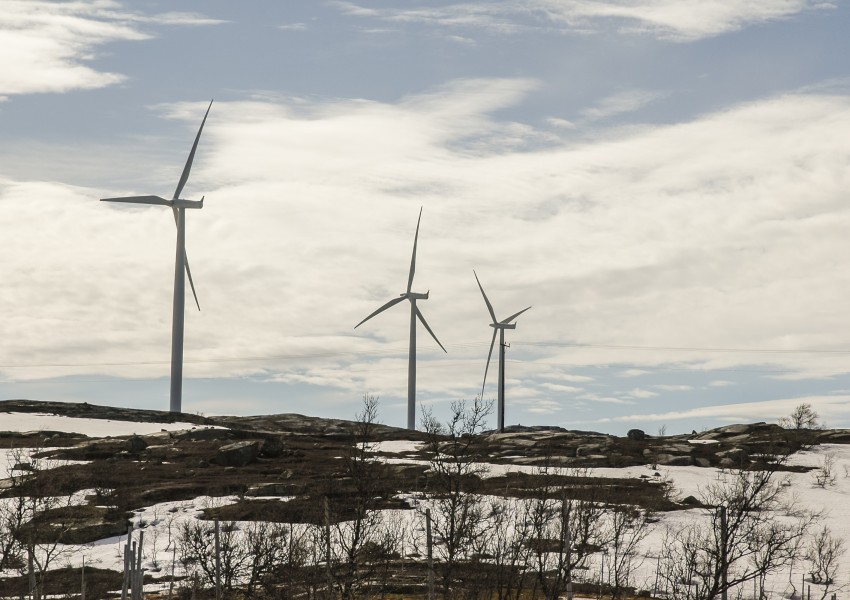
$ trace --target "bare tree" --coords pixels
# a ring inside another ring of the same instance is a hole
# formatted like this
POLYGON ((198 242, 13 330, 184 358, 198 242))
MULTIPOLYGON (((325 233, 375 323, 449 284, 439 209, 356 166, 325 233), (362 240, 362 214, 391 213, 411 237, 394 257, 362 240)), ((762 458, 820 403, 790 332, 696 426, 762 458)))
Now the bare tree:
POLYGON ((825 599, 830 592, 834 592, 835 581, 840 565, 840 561, 846 550, 843 539, 834 537, 828 526, 823 526, 813 537, 810 541, 806 551, 806 559, 809 564, 812 582, 822 586, 822 593, 821 600, 825 599))
POLYGON ((490 581, 491 589, 499 600, 521 597, 524 586, 525 573, 531 565, 531 554, 528 541, 532 538, 532 522, 528 514, 529 502, 510 498, 494 498, 489 501, 486 534, 483 538, 480 552, 490 557, 493 565, 493 576, 490 581))
POLYGON ((799 430, 804 429, 815 430, 824 428, 820 421, 820 417, 810 404, 806 403, 802 403, 796 406, 790 415, 779 418, 779 425, 787 429, 799 430))
POLYGON ((6 485, 0 507, 0 569, 16 568, 21 573, 29 572, 35 586, 34 593, 38 598, 42 595, 46 572, 61 558, 70 554, 70 550, 63 544, 71 527, 69 507, 73 504, 74 494, 69 492, 63 477, 52 471, 60 466, 58 462, 46 456, 41 448, 16 448, 9 451, 6 485))
POLYGON ((823 488, 834 486, 836 482, 837 475, 835 472, 835 459, 834 455, 828 453, 823 455, 821 464, 819 468, 813 472, 813 476, 816 486, 823 488))
POLYGON ((620 598, 626 588, 633 586, 633 575, 635 570, 640 567, 642 561, 637 551, 642 541, 647 537, 648 531, 647 513, 642 509, 632 506, 620 504, 612 504, 607 507, 607 525, 603 534, 603 542, 609 550, 608 559, 608 578, 611 594, 614 599, 620 598))
POLYGON ((815 518, 813 514, 789 506, 785 497, 785 487, 774 469, 766 470, 743 470, 732 472, 701 490, 702 503, 710 507, 703 520, 693 520, 688 524, 669 529, 662 548, 660 572, 672 597, 677 600, 708 600, 735 586, 754 580, 759 581, 791 563, 799 552, 803 537, 815 518))
POLYGON ((590 469, 584 468, 565 469, 542 466, 534 471, 538 482, 529 498, 527 512, 532 532, 528 543, 533 550, 533 559, 538 583, 545 597, 556 600, 572 580, 575 572, 586 568, 590 556, 603 542, 603 516, 605 512, 604 489, 594 478, 590 469))
POLYGON ((428 485, 433 530, 437 539, 436 554, 441 559, 443 596, 448 599, 459 561, 466 559, 481 533, 485 518, 483 502, 479 493, 480 478, 487 470, 483 462, 486 455, 481 434, 493 403, 484 401, 478 396, 471 404, 461 401, 452 403, 450 419, 444 424, 439 422, 430 411, 425 412, 423 422, 428 437, 426 444, 430 454, 428 485))
MULTIPOLYGON (((180 529, 178 545, 179 558, 187 574, 198 577, 202 583, 211 587, 216 587, 215 523, 207 521, 192 520, 184 522, 180 529)), ((249 571, 252 559, 246 546, 240 536, 236 521, 220 522, 219 557, 221 584, 223 592, 231 592, 237 584, 244 580, 249 571)))

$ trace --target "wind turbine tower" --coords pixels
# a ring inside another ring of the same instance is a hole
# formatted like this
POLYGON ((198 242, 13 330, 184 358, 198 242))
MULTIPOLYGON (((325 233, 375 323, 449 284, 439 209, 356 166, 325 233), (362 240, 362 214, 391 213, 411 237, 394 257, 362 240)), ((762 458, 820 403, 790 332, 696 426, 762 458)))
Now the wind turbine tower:
POLYGON ((516 323, 512 323, 521 315, 532 307, 530 306, 499 322, 493 308, 474 270, 473 272, 492 320, 490 326, 494 329, 487 360, 482 388, 482 398, 497 332, 498 332, 500 340, 497 411, 498 429, 500 433, 504 432, 505 402, 505 352, 506 346, 504 334, 506 329, 516 329, 516 323))
POLYGON ((422 209, 420 209, 416 230, 406 292, 401 293, 399 297, 391 300, 376 310, 356 325, 355 329, 373 317, 406 299, 410 302, 409 364, 408 373, 408 403, 407 428, 415 431, 416 425, 416 321, 418 319, 444 352, 447 352, 428 325, 423 315, 417 306, 417 300, 424 300, 428 299, 430 291, 423 293, 412 292, 412 285, 414 276, 419 227, 421 219, 422 209))
POLYGON ((200 308, 191 273, 185 248, 185 208, 199 209, 203 207, 203 196, 200 201, 181 199, 180 195, 188 179, 198 144, 207 116, 212 104, 212 100, 204 116, 175 191, 171 200, 156 196, 139 196, 106 198, 101 201, 170 206, 172 209, 177 229, 172 325, 172 349, 170 395, 170 412, 182 412, 182 384, 185 301, 185 280, 188 279, 197 308, 200 308))

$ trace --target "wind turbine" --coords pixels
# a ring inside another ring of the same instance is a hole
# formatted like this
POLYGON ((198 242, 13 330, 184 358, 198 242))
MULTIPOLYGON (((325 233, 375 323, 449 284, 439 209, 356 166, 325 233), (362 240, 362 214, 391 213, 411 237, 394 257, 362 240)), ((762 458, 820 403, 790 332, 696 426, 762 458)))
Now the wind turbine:
POLYGON ((497 332, 499 333, 500 339, 499 370, 497 415, 498 425, 498 430, 501 434, 504 430, 505 403, 504 398, 505 376, 505 351, 506 345, 504 339, 504 333, 506 329, 515 329, 517 324, 512 322, 517 319, 520 315, 531 308, 530 306, 520 311, 501 321, 498 321, 491 303, 485 293, 476 272, 473 271, 480 290, 492 319, 490 326, 494 329, 489 351, 487 363, 485 369, 484 381, 482 384, 482 397, 497 332))
POLYGON ((355 329, 373 317, 406 299, 410 301, 410 330, 409 353, 408 386, 408 402, 407 429, 415 430, 416 369, 416 319, 418 318, 428 332, 442 349, 447 352, 430 328, 421 312, 417 306, 417 300, 424 300, 428 299, 430 291, 423 293, 412 292, 412 285, 414 276, 419 226, 421 219, 422 209, 420 209, 419 217, 417 224, 406 292, 400 294, 400 297, 391 300, 372 313, 355 326, 355 329))
POLYGON ((188 179, 198 144, 207 116, 212 104, 212 100, 204 116, 175 191, 171 200, 156 196, 139 196, 107 198, 100 201, 171 206, 177 229, 173 307, 171 378, 170 385, 170 412, 182 412, 182 379, 184 326, 185 280, 187 276, 198 310, 200 308, 191 273, 185 248, 185 208, 199 209, 203 207, 203 196, 200 201, 181 199, 180 195, 188 179))

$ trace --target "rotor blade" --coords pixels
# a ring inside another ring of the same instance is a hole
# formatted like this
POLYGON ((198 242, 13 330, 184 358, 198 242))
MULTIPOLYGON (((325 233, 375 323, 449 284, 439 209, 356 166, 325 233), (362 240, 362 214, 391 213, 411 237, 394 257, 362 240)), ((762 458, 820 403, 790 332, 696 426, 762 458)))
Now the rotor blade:
MULTIPOLYGON (((196 305, 200 312, 200 308, 198 299, 194 285, 188 260, 188 256, 184 248, 184 262, 185 268, 196 305)), ((173 209, 173 215, 175 220, 175 224, 177 225, 178 219, 178 210, 176 207, 172 207, 173 209)))
POLYGON ((482 385, 482 401, 483 399, 484 390, 486 383, 486 379, 491 359, 496 337, 498 330, 494 328, 493 335, 490 346, 487 362, 485 367, 485 371, 484 378, 482 385))
POLYGON ((497 319, 495 315, 494 310, 491 304, 484 291, 476 272, 473 270, 474 274, 480 290, 482 294, 487 307, 493 321, 493 323, 497 323, 497 319))
POLYGON ((417 248, 419 226, 421 220, 422 208, 421 206, 417 224, 413 248, 408 284, 407 289, 407 293, 411 292, 415 269, 416 252, 417 248))
POLYGON ((184 249, 184 261, 186 273, 189 281, 191 290, 198 309, 200 311, 199 301, 196 293, 190 268, 189 266, 188 257, 184 249))
POLYGON ((178 199, 188 179, 199 140, 208 114, 212 104, 212 100, 211 100, 195 139, 180 179, 173 197, 174 200, 178 199))
POLYGON ((508 324, 510 323, 523 313, 533 307, 530 306, 518 312, 504 320, 499 323, 503 324, 508 324))
POLYGON ((384 305, 372 313, 364 319, 354 327, 355 329, 365 322, 380 313, 406 299, 406 296, 401 296, 388 302, 384 305))
POLYGON ((162 205, 171 206, 173 201, 167 200, 161 197, 148 195, 150 196, 137 196, 123 197, 107 198, 101 199, 101 201, 112 202, 131 203, 135 203, 155 205, 162 205))
POLYGON ((443 346, 439 341, 425 320, 423 315, 417 306, 415 309, 417 316, 422 323, 426 329, 442 349, 447 353, 446 349, 443 346))

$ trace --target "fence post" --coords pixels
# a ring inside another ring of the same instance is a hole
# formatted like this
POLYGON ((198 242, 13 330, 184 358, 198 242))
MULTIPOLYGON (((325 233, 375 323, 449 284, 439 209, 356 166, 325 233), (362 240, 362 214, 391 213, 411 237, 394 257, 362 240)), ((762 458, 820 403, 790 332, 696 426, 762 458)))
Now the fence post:
POLYGON ((215 571, 216 583, 215 596, 216 600, 221 600, 221 572, 220 549, 220 523, 218 517, 214 521, 215 551, 215 571))
POLYGON ((428 600, 434 600, 434 577, 433 558, 432 525, 430 508, 425 510, 426 522, 426 537, 427 549, 428 571, 428 600))
POLYGON ((330 523, 330 515, 328 498, 326 495, 323 500, 324 508, 324 520, 326 543, 326 563, 327 593, 326 597, 330 599, 333 597, 333 581, 331 559, 331 546, 330 523))

